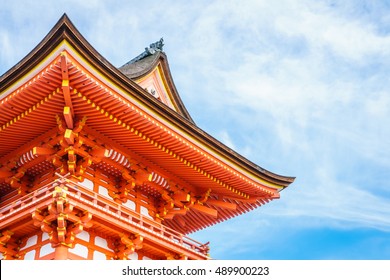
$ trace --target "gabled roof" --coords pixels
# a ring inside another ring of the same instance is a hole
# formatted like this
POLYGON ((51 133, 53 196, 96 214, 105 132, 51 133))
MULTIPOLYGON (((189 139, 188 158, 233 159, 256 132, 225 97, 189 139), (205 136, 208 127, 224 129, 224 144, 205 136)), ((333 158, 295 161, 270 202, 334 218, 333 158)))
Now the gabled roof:
POLYGON ((120 67, 118 69, 128 77, 131 79, 136 79, 145 75, 151 71, 157 64, 162 53, 163 52, 157 52, 144 58, 130 63, 127 63, 120 67))
POLYGON ((172 108, 190 121, 194 122, 181 99, 179 94, 176 88, 170 71, 167 57, 165 53, 161 51, 157 51, 153 54, 145 57, 141 59, 124 65, 118 68, 119 70, 129 78, 134 81, 139 81, 151 74, 155 71, 160 70, 160 76, 162 80, 161 82, 165 85, 165 90, 169 99, 170 104, 172 104, 172 108))
POLYGON ((30 147, 46 141, 56 144, 58 124, 55 115, 66 115, 72 127, 86 120, 83 130, 91 136, 104 140, 108 148, 116 148, 115 157, 110 149, 108 162, 104 167, 111 171, 127 160, 133 160, 140 163, 145 172, 151 172, 153 184, 166 185, 173 182, 191 189, 198 193, 204 193, 211 189, 212 199, 199 206, 195 212, 188 213, 185 217, 190 223, 169 220, 163 221, 169 226, 185 233, 197 230, 243 213, 278 197, 280 191, 294 181, 293 177, 278 175, 262 168, 230 149, 195 125, 181 101, 172 79, 165 54, 161 52, 137 62, 133 65, 119 69, 113 66, 92 47, 77 30, 65 14, 42 41, 23 59, 0 78, 0 196, 10 191, 9 185, 2 179, 9 173, 37 173, 51 163, 44 158, 36 158, 30 147), (155 71, 158 67, 168 95, 173 105, 169 106, 154 97, 137 83, 155 71), (218 212, 218 217, 210 217, 201 213, 207 211, 204 207, 218 212), (70 108, 70 112, 64 113, 64 107, 70 108))

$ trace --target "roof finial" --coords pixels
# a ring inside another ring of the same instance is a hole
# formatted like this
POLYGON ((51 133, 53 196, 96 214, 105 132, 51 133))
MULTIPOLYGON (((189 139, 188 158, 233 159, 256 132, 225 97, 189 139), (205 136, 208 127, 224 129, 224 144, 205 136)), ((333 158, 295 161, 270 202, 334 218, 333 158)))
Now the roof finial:
POLYGON ((159 41, 155 42, 150 44, 149 47, 146 47, 144 52, 139 55, 131 60, 127 63, 125 64, 130 64, 140 60, 146 57, 154 54, 154 53, 163 51, 164 41, 162 37, 159 41))
POLYGON ((146 46, 145 51, 151 53, 149 54, 153 54, 157 51, 161 51, 163 50, 164 42, 163 38, 160 38, 160 40, 156 42, 149 45, 149 47, 147 47, 146 46))

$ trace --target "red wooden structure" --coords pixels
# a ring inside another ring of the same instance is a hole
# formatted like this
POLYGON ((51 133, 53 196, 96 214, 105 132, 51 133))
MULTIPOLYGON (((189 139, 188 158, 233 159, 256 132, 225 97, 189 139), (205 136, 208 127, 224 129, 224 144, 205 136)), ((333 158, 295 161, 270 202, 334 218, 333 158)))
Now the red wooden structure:
POLYGON ((91 46, 64 15, 37 47, 0 78, 0 252, 3 259, 209 259, 209 246, 188 238, 187 234, 237 216, 279 197, 279 192, 293 182, 294 178, 278 175, 263 169, 230 149, 196 126, 181 100, 172 80, 166 56, 159 46, 153 46, 139 58, 119 68, 114 67, 91 46))

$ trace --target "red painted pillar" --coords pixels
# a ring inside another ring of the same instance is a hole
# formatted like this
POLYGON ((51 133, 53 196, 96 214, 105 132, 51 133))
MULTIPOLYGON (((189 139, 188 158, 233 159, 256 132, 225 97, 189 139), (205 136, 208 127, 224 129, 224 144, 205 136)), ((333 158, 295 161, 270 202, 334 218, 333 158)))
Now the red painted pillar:
POLYGON ((60 245, 55 248, 54 256, 54 260, 67 260, 68 258, 68 247, 63 245, 60 245))

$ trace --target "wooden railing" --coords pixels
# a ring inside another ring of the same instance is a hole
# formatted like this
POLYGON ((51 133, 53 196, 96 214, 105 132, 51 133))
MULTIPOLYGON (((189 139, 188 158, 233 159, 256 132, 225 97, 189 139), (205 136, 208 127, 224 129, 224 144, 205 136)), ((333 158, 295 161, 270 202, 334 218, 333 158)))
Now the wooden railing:
POLYGON ((55 187, 54 185, 46 185, 18 199, 7 204, 0 208, 0 222, 8 216, 18 212, 23 209, 30 205, 37 204, 38 202, 52 197, 52 193, 55 187))
POLYGON ((62 187, 67 194, 68 197, 81 203, 86 204, 94 208, 102 211, 116 218, 136 226, 153 234, 187 248, 195 252, 206 256, 208 252, 209 248, 207 244, 203 244, 186 236, 147 217, 104 196, 87 189, 81 185, 70 180, 63 176, 58 175, 59 178, 52 182, 5 206, 0 208, 0 224, 3 219, 18 212, 30 205, 34 205, 40 201, 48 199, 52 199, 53 193, 56 187, 62 187))

